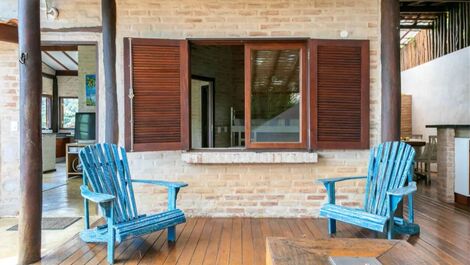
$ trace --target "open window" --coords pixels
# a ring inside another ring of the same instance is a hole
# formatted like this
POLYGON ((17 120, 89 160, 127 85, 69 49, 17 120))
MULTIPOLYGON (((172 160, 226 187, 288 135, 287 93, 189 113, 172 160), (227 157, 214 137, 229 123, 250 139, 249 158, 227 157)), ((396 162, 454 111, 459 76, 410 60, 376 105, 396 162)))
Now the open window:
POLYGON ((41 125, 42 129, 50 130, 52 127, 52 96, 50 95, 42 95, 41 100, 41 125))
POLYGON ((137 151, 181 150, 209 148, 273 150, 284 149, 332 149, 369 148, 369 41, 363 40, 183 40, 125 39, 124 47, 125 55, 124 62, 128 67, 125 72, 126 117, 126 149, 137 151))
POLYGON ((75 127, 75 115, 78 111, 79 99, 76 97, 61 97, 59 98, 60 106, 60 111, 59 115, 60 119, 60 129, 67 130, 73 130, 75 127))

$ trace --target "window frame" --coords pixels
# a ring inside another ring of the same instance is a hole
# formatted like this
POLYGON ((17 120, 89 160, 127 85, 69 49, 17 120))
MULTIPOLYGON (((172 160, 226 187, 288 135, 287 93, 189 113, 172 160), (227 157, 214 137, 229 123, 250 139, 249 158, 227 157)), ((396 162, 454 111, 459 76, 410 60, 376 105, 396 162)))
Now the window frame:
POLYGON ((221 150, 229 152, 234 151, 248 151, 252 150, 263 151, 302 150, 306 152, 310 152, 320 149, 369 149, 368 144, 370 140, 369 99, 370 78, 368 74, 370 70, 370 55, 369 44, 370 40, 366 39, 356 40, 347 40, 339 39, 323 40, 312 38, 237 38, 233 39, 225 38, 198 38, 174 39, 170 40, 154 38, 145 39, 125 37, 124 42, 124 65, 129 66, 124 68, 125 120, 125 142, 127 151, 165 151, 169 150, 204 151, 208 152, 221 150), (243 45, 245 50, 244 70, 245 74, 245 82, 244 86, 245 96, 245 135, 251 134, 251 116, 248 120, 247 109, 251 113, 251 79, 248 87, 246 84, 252 74, 247 74, 247 63, 251 67, 251 53, 246 47, 271 47, 276 46, 280 49, 285 49, 291 45, 301 50, 300 80, 301 88, 300 95, 301 99, 300 122, 300 142, 295 143, 289 142, 274 142, 252 143, 250 137, 246 138, 245 146, 241 148, 209 148, 195 149, 190 147, 191 139, 190 130, 191 126, 190 99, 190 81, 191 77, 190 64, 191 55, 189 45, 243 45), (185 72, 181 75, 180 81, 182 92, 181 99, 183 103, 181 111, 181 122, 184 129, 181 136, 181 146, 170 146, 171 143, 133 148, 132 124, 133 120, 132 107, 128 98, 132 93, 132 59, 132 44, 135 42, 153 44, 162 43, 166 41, 181 41, 181 63, 185 72), (315 53, 312 49, 312 43, 319 42, 345 43, 364 42, 362 57, 364 68, 361 78, 363 90, 363 100, 361 100, 362 119, 361 128, 361 143, 341 142, 330 144, 319 143, 315 136, 317 133, 316 122, 318 111, 316 101, 316 95, 317 91, 315 74, 317 63, 314 59, 315 53), (247 55, 250 60, 246 60, 247 55))
MULTIPOLYGON (((62 130, 66 130, 70 131, 75 129, 75 125, 71 128, 67 128, 63 127, 63 117, 64 119, 63 110, 64 112, 63 105, 63 99, 75 99, 79 100, 79 98, 77 97, 65 96, 63 97, 59 97, 59 129, 62 130)), ((77 113, 79 112, 78 110, 77 113)), ((79 102, 78 103, 79 105, 79 102)))
POLYGON ((52 102, 53 98, 52 95, 44 94, 41 95, 41 100, 42 102, 42 98, 46 98, 46 126, 44 129, 42 126, 42 119, 41 122, 41 126, 43 130, 51 130, 52 128, 52 102))
POLYGON ((287 42, 279 42, 274 40, 260 43, 258 42, 247 42, 244 47, 245 51, 245 64, 244 68, 245 74, 245 82, 244 86, 245 92, 245 149, 307 149, 308 129, 308 117, 307 112, 308 94, 307 75, 308 71, 307 62, 307 41, 287 42), (271 50, 299 49, 300 62, 299 64, 300 106, 300 111, 299 109, 300 119, 299 142, 269 142, 255 143, 251 142, 251 64, 251 52, 253 49, 260 50, 271 50))

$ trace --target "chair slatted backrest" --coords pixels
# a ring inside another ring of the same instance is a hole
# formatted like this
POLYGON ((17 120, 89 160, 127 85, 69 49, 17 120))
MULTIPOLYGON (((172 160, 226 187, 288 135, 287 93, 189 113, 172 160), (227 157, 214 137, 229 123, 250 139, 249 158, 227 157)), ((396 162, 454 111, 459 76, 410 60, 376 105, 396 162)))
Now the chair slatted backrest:
POLYGON ((88 146, 82 149, 79 154, 81 162, 83 166, 84 173, 94 192, 109 194, 115 196, 114 205, 114 213, 117 223, 131 220, 138 217, 134 194, 129 171, 128 162, 125 149, 112 144, 97 144, 88 146))
POLYGON ((374 214, 384 216, 387 214, 387 197, 386 192, 393 189, 399 188, 404 186, 406 180, 410 173, 415 154, 413 147, 403 142, 386 142, 375 147, 371 148, 370 155, 365 195, 365 202, 364 207, 365 211, 374 214))

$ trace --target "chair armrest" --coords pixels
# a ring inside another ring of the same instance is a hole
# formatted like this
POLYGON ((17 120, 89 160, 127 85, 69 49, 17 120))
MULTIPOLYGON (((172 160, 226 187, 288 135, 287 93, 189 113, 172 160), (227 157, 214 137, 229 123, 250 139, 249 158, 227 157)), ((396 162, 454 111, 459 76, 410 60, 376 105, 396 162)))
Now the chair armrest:
POLYGON ((104 203, 112 201, 115 199, 115 196, 107 194, 93 192, 89 190, 87 186, 83 185, 81 185, 80 188, 82 197, 96 203, 104 203))
POLYGON ((179 182, 173 182, 157 180, 148 180, 136 179, 132 179, 131 181, 136 183, 140 183, 157 185, 166 187, 171 188, 180 188, 188 186, 188 184, 187 183, 179 182))
POLYGON ((318 179, 317 182, 326 185, 330 183, 334 183, 342 181, 351 180, 360 179, 364 179, 368 177, 366 176, 354 176, 350 177, 340 177, 334 178, 318 179))
POLYGON ((135 179, 130 181, 133 181, 131 182, 150 184, 158 185, 167 187, 168 189, 168 209, 171 210, 176 209, 176 203, 177 195, 180 189, 180 188, 188 186, 188 184, 187 183, 179 182, 174 182, 155 180, 143 180, 135 179))
MULTIPOLYGON (((415 192, 416 192, 417 188, 416 186, 416 182, 409 182, 408 186, 399 188, 392 190, 386 192, 388 199, 388 213, 392 219, 393 215, 393 214, 397 208, 399 203, 403 198, 405 196, 410 195, 415 192)), ((412 209, 408 211, 412 211, 412 209)))
POLYGON ((318 183, 322 183, 325 187, 327 191, 328 201, 328 203, 333 204, 335 204, 335 183, 338 182, 347 180, 364 179, 368 177, 366 176, 354 176, 352 177, 339 177, 335 178, 319 179, 317 181, 318 183))
POLYGON ((387 195, 392 196, 404 196, 408 195, 417 191, 416 182, 410 182, 408 185, 408 186, 388 191, 387 190, 387 195))

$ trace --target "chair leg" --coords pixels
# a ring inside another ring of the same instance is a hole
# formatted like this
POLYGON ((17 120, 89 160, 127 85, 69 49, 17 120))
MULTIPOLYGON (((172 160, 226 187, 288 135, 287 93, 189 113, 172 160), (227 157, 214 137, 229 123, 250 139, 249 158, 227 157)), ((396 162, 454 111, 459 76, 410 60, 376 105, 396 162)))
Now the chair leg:
POLYGON ((172 226, 168 228, 168 241, 171 242, 175 242, 176 240, 176 233, 175 226, 172 226))
POLYGON ((330 235, 336 233, 336 220, 329 218, 328 221, 328 231, 330 235))
POLYGON ((393 227, 394 223, 393 218, 390 220, 389 220, 387 232, 387 238, 388 240, 392 240, 393 238, 393 227))
POLYGON ((431 164, 427 162, 426 165, 426 180, 428 185, 432 184, 431 183, 431 164))
POLYGON ((111 231, 108 231, 108 235, 107 250, 107 260, 109 264, 114 264, 114 256, 115 250, 114 246, 115 242, 115 236, 114 229, 111 229, 111 231))

